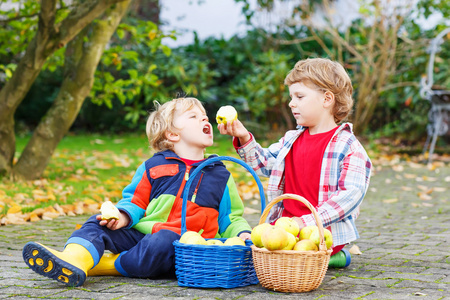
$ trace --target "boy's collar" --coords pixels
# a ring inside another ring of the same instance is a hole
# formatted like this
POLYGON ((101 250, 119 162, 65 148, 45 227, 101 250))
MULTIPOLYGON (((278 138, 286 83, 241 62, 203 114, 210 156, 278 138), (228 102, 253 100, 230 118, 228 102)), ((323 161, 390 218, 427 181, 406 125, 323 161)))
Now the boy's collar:
MULTIPOLYGON (((162 155, 164 158, 169 159, 174 158, 181 161, 181 159, 176 153, 171 150, 165 150, 154 154, 157 155, 162 155)), ((219 156, 216 154, 205 154, 205 156, 204 160, 219 156)), ((210 165, 222 165, 224 164, 220 161, 217 161, 210 165)), ((203 161, 203 160, 200 162, 199 162, 192 164, 192 166, 196 166, 200 165, 203 161)))
MULTIPOLYGON (((341 124, 336 131, 337 132, 342 131, 340 130, 345 130, 345 129, 352 133, 353 133, 353 124, 351 123, 346 122, 341 124)), ((303 125, 297 125, 296 129, 299 130, 303 131, 308 127, 301 126, 303 125)))

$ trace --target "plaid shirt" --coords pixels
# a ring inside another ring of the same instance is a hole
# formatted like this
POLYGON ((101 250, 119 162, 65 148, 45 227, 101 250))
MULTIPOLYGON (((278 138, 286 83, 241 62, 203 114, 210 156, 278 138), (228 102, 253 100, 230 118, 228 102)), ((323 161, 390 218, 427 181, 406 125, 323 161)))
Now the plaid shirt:
MULTIPOLYGON (((355 225, 355 220, 359 214, 359 207, 368 188, 372 164, 366 152, 355 136, 352 131, 352 124, 344 123, 336 131, 326 148, 322 162, 322 169, 320 177, 320 186, 317 211, 324 227, 330 227, 333 235, 334 246, 346 244, 360 237, 355 225)), ((269 177, 267 196, 269 202, 284 192, 284 181, 285 157, 290 150, 295 140, 301 135, 305 128, 301 127, 299 129, 286 132, 285 136, 267 148, 262 148, 253 137, 245 145, 239 146, 237 138, 232 141, 241 158, 253 168, 258 175, 269 177)), ((283 207, 282 201, 274 205, 265 221, 270 223, 282 216, 283 207)), ((305 225, 317 225, 312 213, 299 217, 305 225)))

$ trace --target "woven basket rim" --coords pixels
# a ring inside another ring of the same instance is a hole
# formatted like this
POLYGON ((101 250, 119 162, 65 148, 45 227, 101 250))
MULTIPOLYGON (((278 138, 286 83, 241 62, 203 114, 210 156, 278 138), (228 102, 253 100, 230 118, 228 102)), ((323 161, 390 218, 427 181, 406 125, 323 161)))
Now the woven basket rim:
POLYGON ((274 250, 270 251, 264 248, 259 248, 254 245, 251 245, 251 247, 252 251, 261 252, 259 253, 276 254, 299 255, 299 254, 304 255, 331 255, 332 251, 331 249, 325 250, 310 251, 290 250, 274 250))

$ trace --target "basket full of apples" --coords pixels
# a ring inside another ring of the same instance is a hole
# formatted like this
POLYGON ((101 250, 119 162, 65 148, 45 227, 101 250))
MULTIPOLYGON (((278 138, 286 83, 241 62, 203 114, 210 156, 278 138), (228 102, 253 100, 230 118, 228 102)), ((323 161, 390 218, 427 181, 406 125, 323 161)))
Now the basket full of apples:
POLYGON ((305 292, 313 290, 320 286, 328 268, 328 264, 332 252, 331 247, 333 242, 331 232, 324 228, 315 208, 303 197, 292 194, 282 194, 269 203, 263 212, 258 225, 253 228, 251 235, 253 261, 257 276, 262 286, 269 289, 281 292, 305 292), (293 199, 301 202, 310 209, 318 226, 308 226, 299 230, 299 224, 292 218, 284 217, 278 218, 274 225, 265 222, 268 214, 273 205, 285 199, 293 199))
POLYGON ((205 239, 197 232, 187 230, 186 225, 186 210, 188 198, 188 192, 193 181, 202 169, 209 164, 219 160, 225 160, 235 162, 241 165, 249 171, 253 176, 258 186, 261 200, 261 211, 263 211, 265 206, 265 200, 264 191, 261 182, 255 172, 244 162, 232 157, 220 156, 209 159, 198 166, 190 176, 184 188, 181 217, 181 239, 173 242, 175 250, 175 264, 176 274, 179 286, 195 287, 200 288, 232 288, 245 286, 258 283, 258 279, 253 264, 251 240, 244 241, 238 237, 205 239))

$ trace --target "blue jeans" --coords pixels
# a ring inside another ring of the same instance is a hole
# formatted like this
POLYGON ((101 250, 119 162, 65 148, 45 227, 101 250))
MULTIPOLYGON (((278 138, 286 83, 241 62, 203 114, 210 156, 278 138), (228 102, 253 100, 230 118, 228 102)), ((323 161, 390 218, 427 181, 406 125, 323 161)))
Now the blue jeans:
POLYGON ((111 230, 104 226, 100 226, 96 216, 91 216, 81 228, 73 232, 66 244, 73 243, 79 244, 85 247, 91 254, 94 260, 94 266, 98 263, 105 250, 120 254, 115 263, 116 269, 123 275, 129 277, 149 278, 164 277, 171 277, 175 276, 175 254, 173 242, 181 237, 180 235, 169 230, 161 230, 153 234, 144 234, 134 229, 125 229, 111 230))

